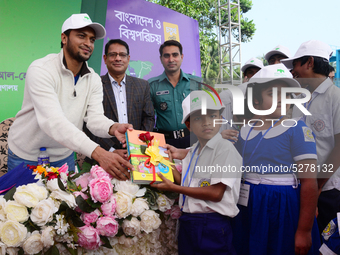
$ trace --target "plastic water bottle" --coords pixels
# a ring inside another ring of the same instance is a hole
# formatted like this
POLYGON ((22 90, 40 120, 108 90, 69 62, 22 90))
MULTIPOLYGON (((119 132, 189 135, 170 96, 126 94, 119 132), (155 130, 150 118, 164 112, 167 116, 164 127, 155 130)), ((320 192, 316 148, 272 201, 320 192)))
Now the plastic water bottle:
POLYGON ((49 156, 46 151, 46 148, 45 147, 41 147, 40 150, 40 152, 38 156, 38 165, 45 166, 50 166, 49 156))

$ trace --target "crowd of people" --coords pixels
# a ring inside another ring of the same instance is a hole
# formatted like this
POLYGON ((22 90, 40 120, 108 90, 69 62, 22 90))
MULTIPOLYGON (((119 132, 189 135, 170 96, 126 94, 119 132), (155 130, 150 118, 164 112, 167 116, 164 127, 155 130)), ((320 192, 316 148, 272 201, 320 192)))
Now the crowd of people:
POLYGON ((182 160, 182 174, 173 168, 175 184, 160 175, 164 182, 152 186, 164 191, 173 191, 181 194, 179 202, 182 212, 179 222, 178 247, 181 254, 340 254, 340 241, 337 214, 340 210, 340 129, 340 89, 333 84, 334 71, 328 63, 333 50, 326 44, 315 40, 303 42, 293 57, 286 47, 279 45, 265 55, 268 65, 264 66, 261 60, 252 57, 241 69, 245 82, 239 86, 244 93, 245 111, 243 115, 233 114, 233 93, 229 90, 223 90, 219 95, 207 93, 201 78, 181 71, 181 65, 184 58, 182 45, 176 40, 165 41, 159 48, 160 61, 164 68, 164 73, 147 81, 126 74, 130 59, 130 51, 127 43, 119 39, 109 40, 106 44, 103 58, 108 72, 100 77, 86 64, 94 49, 95 40, 105 38, 106 31, 102 25, 92 22, 88 14, 74 14, 62 24, 61 51, 36 60, 29 66, 26 77, 24 98, 22 108, 18 113, 9 133, 8 170, 12 170, 21 163, 36 165, 40 148, 46 146, 52 166, 58 167, 66 163, 74 170, 74 152, 82 153, 91 161, 95 161, 114 177, 120 180, 128 180, 133 169, 127 158, 125 135, 127 129, 134 129, 159 132, 165 134, 167 151, 171 159, 182 160), (220 172, 216 171, 200 172, 196 170, 208 167, 220 167, 231 166, 238 171, 220 172), (284 100, 305 103, 292 106, 284 104, 284 100), (306 93, 293 93, 295 88, 304 88, 306 93), (224 119, 226 124, 216 124, 219 119, 224 119), (308 111, 310 115, 303 114, 302 107, 308 111), (287 114, 281 114, 284 107, 287 114), (206 113, 201 109, 206 105, 206 113))

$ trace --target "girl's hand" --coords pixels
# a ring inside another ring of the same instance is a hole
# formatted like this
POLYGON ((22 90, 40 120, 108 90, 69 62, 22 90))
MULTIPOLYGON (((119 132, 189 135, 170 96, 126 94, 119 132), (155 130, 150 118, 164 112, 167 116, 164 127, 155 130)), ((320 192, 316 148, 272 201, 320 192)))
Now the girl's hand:
POLYGON ((312 245, 311 231, 301 231, 297 230, 295 236, 295 254, 298 255, 303 255, 307 254, 312 245))
POLYGON ((227 129, 221 132, 222 138, 226 139, 230 141, 234 144, 238 139, 239 131, 227 129))
POLYGON ((158 175, 162 180, 164 182, 156 184, 153 184, 150 186, 158 189, 162 191, 173 191, 174 187, 177 186, 177 185, 173 183, 169 180, 166 178, 159 172, 158 175))

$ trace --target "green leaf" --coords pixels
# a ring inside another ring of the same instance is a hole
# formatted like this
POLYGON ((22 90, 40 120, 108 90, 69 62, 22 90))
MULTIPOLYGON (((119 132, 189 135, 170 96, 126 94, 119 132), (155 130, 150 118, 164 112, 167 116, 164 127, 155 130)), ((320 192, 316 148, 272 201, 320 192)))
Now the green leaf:
POLYGON ((76 249, 69 248, 65 243, 63 243, 64 247, 72 254, 70 255, 77 255, 78 254, 76 249))
POLYGON ((145 152, 147 148, 147 146, 146 145, 142 145, 141 144, 140 149, 143 154, 145 154, 145 152))
POLYGON ((76 202, 78 206, 81 211, 89 213, 94 211, 96 208, 91 207, 87 202, 88 201, 84 200, 80 195, 76 197, 76 202))
POLYGON ((62 201, 59 207, 59 209, 57 213, 55 214, 60 214, 68 209, 69 207, 65 201, 62 201))
POLYGON ((58 178, 58 185, 61 190, 66 192, 65 186, 64 185, 62 181, 61 180, 60 176, 58 176, 57 180, 58 178))
POLYGON ((102 203, 99 202, 95 203, 91 198, 90 196, 86 201, 87 201, 87 202, 91 207, 96 208, 96 209, 101 207, 102 203))
POLYGON ((110 243, 107 237, 104 236, 100 236, 100 238, 104 244, 101 246, 107 247, 105 248, 113 249, 113 248, 110 243))
POLYGON ((18 253, 18 255, 24 255, 24 251, 22 247, 20 247, 18 253))
POLYGON ((44 255, 60 255, 58 248, 54 245, 52 246, 45 252, 44 251, 44 255))
POLYGON ((6 201, 13 200, 14 200, 13 196, 14 196, 15 191, 16 193, 16 188, 15 186, 9 190, 4 196, 4 197, 6 201))
POLYGON ((72 217, 72 221, 74 225, 74 226, 79 228, 86 225, 84 223, 79 217, 74 217, 73 219, 72 217))

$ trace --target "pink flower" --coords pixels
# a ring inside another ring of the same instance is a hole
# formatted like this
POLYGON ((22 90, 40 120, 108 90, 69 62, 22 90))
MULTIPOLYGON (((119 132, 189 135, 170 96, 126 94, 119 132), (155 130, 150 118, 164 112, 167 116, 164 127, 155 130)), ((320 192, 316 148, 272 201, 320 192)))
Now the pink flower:
POLYGON ((89 224, 96 222, 98 218, 101 214, 101 213, 97 208, 96 210, 90 213, 82 213, 81 218, 83 222, 87 225, 91 225, 89 224))
POLYGON ((80 186, 82 187, 82 191, 85 191, 87 188, 89 182, 89 178, 91 177, 90 173, 85 173, 75 180, 77 186, 81 185, 80 186))
POLYGON ((80 246, 86 248, 84 249, 94 250, 98 248, 102 243, 100 239, 99 232, 99 231, 90 225, 85 225, 85 226, 78 228, 82 231, 79 233, 78 234, 78 242, 80 246))
POLYGON ((117 204, 116 206, 116 201, 113 194, 112 196, 111 194, 111 198, 107 202, 102 204, 101 207, 101 209, 104 215, 107 216, 112 216, 115 212, 116 208, 117 204))
POLYGON ((59 173, 67 173, 68 172, 68 168, 69 168, 66 162, 65 164, 61 166, 58 170, 59 173))
POLYGON ((91 177, 94 178, 100 178, 105 176, 110 177, 110 176, 104 169, 97 165, 94 166, 93 165, 90 171, 91 177))
POLYGON ((104 177, 93 179, 89 182, 90 192, 91 198, 95 201, 93 202, 98 202, 98 201, 102 203, 106 202, 111 196, 113 193, 113 186, 108 176, 104 176, 104 177))
POLYGON ((179 173, 182 173, 182 164, 175 164, 175 166, 179 173))
POLYGON ((181 214, 181 211, 179 206, 177 205, 173 206, 172 206, 170 215, 172 219, 176 219, 180 218, 181 214))
POLYGON ((104 216, 104 217, 99 218, 97 222, 97 227, 96 227, 100 234, 101 235, 110 237, 114 237, 118 232, 119 225, 117 221, 116 222, 115 217, 104 216))
POLYGON ((85 200, 89 199, 88 198, 88 197, 85 193, 78 191, 77 191, 73 193, 75 197, 75 198, 79 196, 79 195, 85 200))

